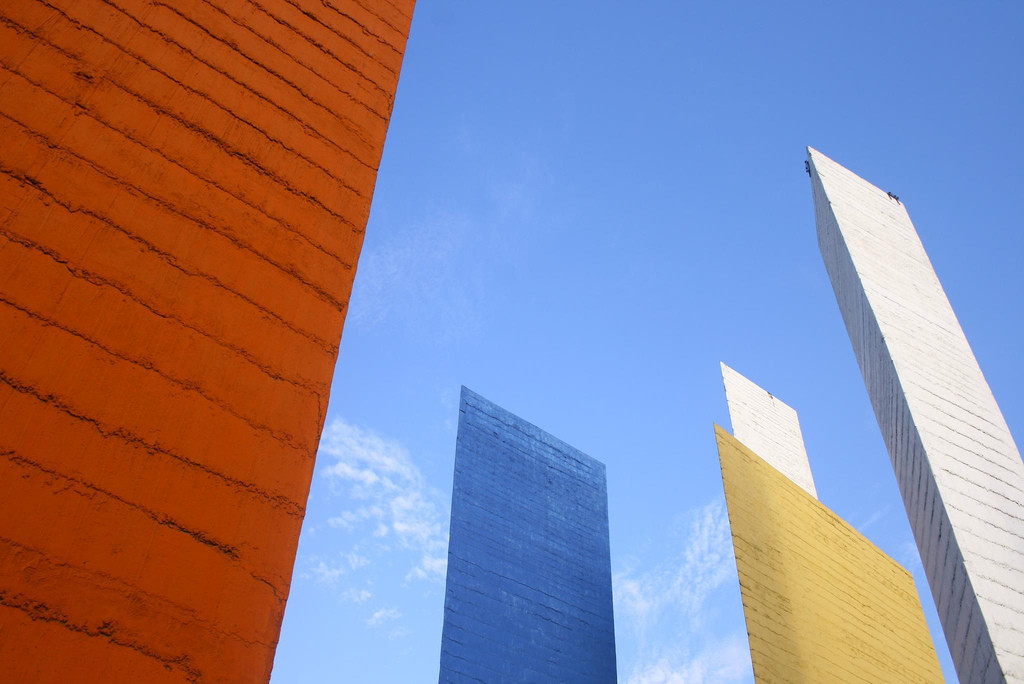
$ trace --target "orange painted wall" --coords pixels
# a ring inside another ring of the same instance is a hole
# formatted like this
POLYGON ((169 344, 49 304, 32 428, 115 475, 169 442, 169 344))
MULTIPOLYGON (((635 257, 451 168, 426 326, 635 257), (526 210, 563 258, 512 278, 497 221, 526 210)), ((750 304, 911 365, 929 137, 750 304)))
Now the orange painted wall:
POLYGON ((341 333, 414 6, 413 0, 5 0, 0 8, 0 680, 12 682, 259 682, 269 678, 341 333))

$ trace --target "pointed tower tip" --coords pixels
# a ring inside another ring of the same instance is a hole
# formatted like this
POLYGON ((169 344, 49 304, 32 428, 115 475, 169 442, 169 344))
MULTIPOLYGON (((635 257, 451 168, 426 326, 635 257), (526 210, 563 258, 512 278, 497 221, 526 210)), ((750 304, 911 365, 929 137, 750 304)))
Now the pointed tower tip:
POLYGON ((805 169, 813 185, 815 176, 820 176, 821 169, 831 164, 835 164, 835 162, 815 148, 810 146, 806 146, 807 158, 805 162, 805 169))
POLYGON ((808 146, 809 170, 813 170, 820 181, 824 199, 828 200, 830 204, 835 200, 834 194, 837 190, 842 194, 848 194, 852 191, 859 193, 862 201, 866 201, 869 196, 873 196, 874 200, 882 204, 891 203, 898 205, 902 204, 896 194, 885 190, 867 180, 855 172, 817 150, 808 146))
POLYGON ((756 384, 751 381, 733 368, 723 362, 720 362, 721 373, 723 382, 725 387, 727 402, 729 401, 730 390, 734 390, 738 386, 748 387, 752 386, 756 387, 756 384))
POLYGON ((733 435, 738 440, 813 496, 817 496, 796 411, 742 374, 722 363, 723 378, 733 435))
POLYGON ((720 362, 723 380, 725 381, 727 393, 731 387, 737 387, 741 386, 745 389, 755 388, 758 390, 765 391, 751 380, 723 362, 720 362))
POLYGON ((816 167, 823 160, 827 162, 836 163, 832 159, 815 148, 808 146, 806 147, 808 159, 811 165, 816 167))
POLYGON ((461 384, 460 395, 460 402, 464 402, 468 400, 482 400, 486 401, 486 399, 466 386, 461 384))
POLYGON ((739 375, 736 371, 720 360, 720 369, 723 386, 726 395, 727 405, 729 398, 730 376, 739 375))

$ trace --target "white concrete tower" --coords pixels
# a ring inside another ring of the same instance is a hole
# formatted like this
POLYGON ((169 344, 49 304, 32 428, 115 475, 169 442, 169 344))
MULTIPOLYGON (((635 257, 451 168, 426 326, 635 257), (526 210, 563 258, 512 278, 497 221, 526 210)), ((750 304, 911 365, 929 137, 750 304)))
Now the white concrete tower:
POLYGON ((722 371, 733 434, 739 441, 814 497, 817 495, 796 411, 759 386, 722 362, 722 371))
POLYGON ((895 197, 875 187, 810 147, 808 153, 819 244, 880 428, 884 437, 960 682, 1024 682, 1024 465, 1005 421, 903 205, 895 197))

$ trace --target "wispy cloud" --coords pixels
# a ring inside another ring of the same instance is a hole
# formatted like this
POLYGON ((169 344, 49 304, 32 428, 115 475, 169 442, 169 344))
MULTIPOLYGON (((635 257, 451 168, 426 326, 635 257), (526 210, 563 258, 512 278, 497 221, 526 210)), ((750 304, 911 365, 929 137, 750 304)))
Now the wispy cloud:
POLYGON ((613 576, 616 612, 625 630, 619 631, 624 666, 630 672, 628 681, 632 684, 675 684, 679 682, 725 682, 744 681, 751 668, 743 632, 717 636, 705 628, 716 612, 709 608, 726 594, 723 590, 736 575, 727 515, 723 499, 718 498, 681 516, 663 538, 654 541, 654 548, 676 550, 645 565, 645 571, 629 568, 613 576))
POLYGON ((341 576, 345 574, 345 568, 340 566, 333 566, 329 565, 319 558, 310 558, 312 564, 308 571, 308 575, 314 577, 318 582, 329 584, 333 584, 337 582, 341 576))
POLYGON ((350 532, 360 540, 361 546, 343 554, 338 568, 325 567, 314 571, 318 578, 336 578, 346 570, 357 570, 373 562, 366 549, 379 553, 401 550, 411 557, 407 579, 444 579, 447 541, 436 493, 429 487, 404 446, 396 441, 382 437, 371 430, 361 428, 336 419, 324 430, 318 459, 329 463, 321 472, 328 479, 331 490, 346 506, 327 520, 329 526, 350 532))
MULTIPOLYGON (((663 560, 647 571, 638 574, 632 568, 615 576, 615 605, 629 617, 631 625, 642 634, 670 608, 674 613, 691 616, 691 620, 699 621, 701 608, 711 593, 735 574, 728 520, 722 500, 718 499, 686 515, 689 523, 685 543, 678 552, 663 560)), ((678 542, 680 536, 677 532, 669 543, 678 542)))
POLYGON ((302 538, 307 549, 297 564, 297 577, 313 584, 342 603, 356 606, 366 626, 380 629, 392 641, 410 633, 403 623, 421 597, 438 595, 443 584, 447 562, 447 528, 441 494, 429 485, 408 450, 399 442, 343 420, 334 420, 324 430, 320 444, 317 476, 324 486, 315 509, 302 538))
POLYGON ((349 567, 354 570, 369 565, 371 561, 367 558, 353 551, 346 554, 346 559, 349 563, 349 567))
POLYGON ((916 575, 920 575, 923 571, 923 566, 918 548, 914 540, 910 539, 901 543, 898 551, 895 555, 895 559, 906 569, 916 575))
POLYGON ((855 526, 862 534, 867 532, 867 530, 888 516, 891 506, 890 504, 885 504, 876 509, 876 510, 862 522, 861 522, 855 526))
MULTIPOLYGON (((349 576, 353 570, 357 570, 371 564, 371 560, 367 557, 359 554, 356 549, 345 553, 338 553, 327 559, 317 555, 310 556, 305 559, 305 566, 298 571, 301 579, 312 579, 322 584, 337 587, 343 578, 349 576)), ((354 596, 360 595, 353 589, 349 589, 344 592, 343 599, 351 602, 354 596)), ((370 593, 366 592, 368 599, 370 593)))
POLYGON ((393 608, 385 608, 377 611, 369 618, 366 620, 366 624, 371 627, 378 627, 383 625, 388 622, 396 620, 401 617, 401 612, 393 608))
POLYGON ((368 330, 388 323, 399 325, 407 331, 433 341, 444 343, 472 335, 479 329, 478 306, 479 299, 471 272, 474 262, 470 257, 474 231, 466 218, 457 214, 440 212, 417 225, 405 227, 387 235, 380 243, 366 246, 361 256, 350 302, 349 324, 368 330))
POLYGON ((721 682, 738 682, 750 678, 750 660, 745 636, 740 633, 734 634, 723 640, 717 640, 705 645, 702 649, 693 654, 684 649, 678 649, 669 655, 665 655, 652 662, 642 663, 636 667, 628 680, 630 684, 717 684, 721 682))
POLYGON ((372 598, 372 594, 369 590, 350 588, 341 593, 341 597, 343 601, 352 603, 361 604, 365 603, 372 598))
MULTIPOLYGON (((485 165, 476 167, 474 201, 448 204, 445 197, 437 197, 437 208, 417 212, 416 219, 406 221, 381 219, 364 244, 350 301, 348 324, 363 330, 387 328, 389 334, 415 335, 418 342, 446 345, 477 337, 486 325, 495 288, 487 285, 498 273, 515 273, 522 269, 523 255, 536 246, 538 235, 544 235, 544 222, 552 220, 552 175, 544 161, 544 155, 518 147, 487 151, 485 165), (488 160, 501 157, 501 165, 488 160)), ((470 136, 465 137, 463 151, 478 163, 481 159, 470 136)))

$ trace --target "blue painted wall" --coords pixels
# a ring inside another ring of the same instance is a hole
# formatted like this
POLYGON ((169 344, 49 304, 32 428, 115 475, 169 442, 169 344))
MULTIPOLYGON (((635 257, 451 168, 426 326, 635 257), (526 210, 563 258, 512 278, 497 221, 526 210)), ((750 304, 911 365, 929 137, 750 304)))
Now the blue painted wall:
POLYGON ((616 669, 605 469, 604 465, 463 387, 456 452, 440 673, 440 682, 510 682, 607 683, 616 681, 616 669))

